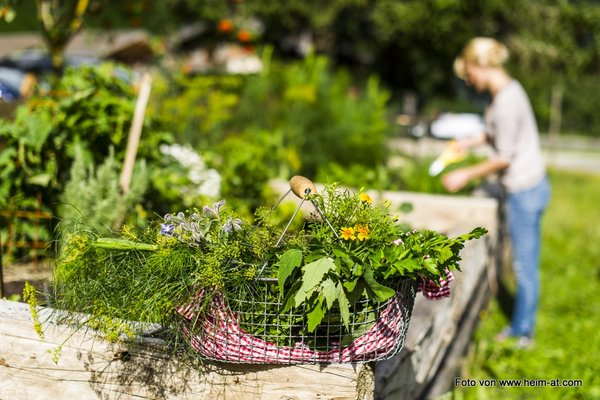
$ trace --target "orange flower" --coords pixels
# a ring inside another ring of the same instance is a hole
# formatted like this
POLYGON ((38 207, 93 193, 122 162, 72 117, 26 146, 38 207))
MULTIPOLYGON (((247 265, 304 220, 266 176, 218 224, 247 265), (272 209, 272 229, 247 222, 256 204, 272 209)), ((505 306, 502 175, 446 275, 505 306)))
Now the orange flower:
POLYGON ((372 204, 373 201, 371 197, 367 193, 361 192, 359 197, 361 202, 363 202, 368 204, 372 204))
POLYGON ((251 35, 249 31, 242 29, 238 31, 237 35, 237 39, 241 42, 249 42, 251 39, 251 35))
POLYGON ((217 27, 218 31, 224 33, 228 33, 232 32, 234 26, 232 21, 228 19, 223 19, 218 22, 218 26, 217 27))
POLYGON ((345 227, 347 228, 341 228, 340 232, 343 240, 355 240, 356 238, 354 228, 350 227, 345 227))
POLYGON ((369 228, 366 226, 360 225, 360 224, 356 226, 356 230, 358 234, 357 236, 358 240, 363 241, 369 238, 369 228))

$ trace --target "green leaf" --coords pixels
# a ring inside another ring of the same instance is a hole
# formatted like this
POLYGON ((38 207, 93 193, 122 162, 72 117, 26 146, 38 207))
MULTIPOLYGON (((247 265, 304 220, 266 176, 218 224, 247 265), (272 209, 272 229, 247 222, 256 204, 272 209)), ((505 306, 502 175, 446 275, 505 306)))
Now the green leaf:
POLYGON ((292 273, 294 269, 301 265, 302 259, 302 251, 298 249, 291 249, 282 254, 277 264, 279 268, 278 269, 278 280, 280 292, 283 293, 284 287, 286 281, 292 273))
POLYGON ((26 182, 33 185, 39 185, 37 186, 47 187, 52 178, 53 177, 49 174, 39 174, 28 178, 26 182))
POLYGON ((158 249, 157 245, 148 244, 144 243, 136 242, 124 239, 112 238, 99 238, 91 244, 95 247, 117 250, 141 250, 154 251, 158 249))
POLYGON ((283 314, 290 310, 295 304, 295 298, 298 294, 298 290, 301 286, 301 282, 294 282, 294 283, 289 291, 286 295, 282 303, 282 308, 280 312, 283 314))
POLYGON ((377 282, 373 275, 372 269, 366 265, 365 270, 363 277, 367 285, 367 289, 370 293, 374 300, 381 302, 386 300, 395 295, 395 290, 392 289, 377 282))
POLYGON ((305 292, 309 292, 313 290, 322 280, 326 273, 327 273, 336 267, 333 259, 327 257, 323 257, 311 263, 307 264, 302 268, 303 272, 303 282, 302 286, 300 290, 305 292))
POLYGON ((438 265, 435 259, 429 258, 424 260, 423 259, 423 264, 427 269, 430 272, 435 275, 440 275, 440 271, 438 269, 438 265))
POLYGON ((436 248, 436 251, 438 255, 437 258, 439 263, 443 263, 449 259, 454 255, 451 249, 451 248, 445 246, 441 246, 436 248))
POLYGON ((322 304, 322 302, 318 302, 312 310, 307 314, 308 330, 310 332, 314 331, 316 327, 320 324, 324 316, 326 311, 322 304))
POLYGON ((358 281, 358 277, 354 279, 349 281, 345 281, 344 283, 344 287, 350 292, 352 292, 355 288, 358 281))
POLYGON ((349 328, 350 318, 349 302, 346 296, 341 282, 339 282, 337 287, 339 294, 337 298, 340 310, 340 314, 345 327, 347 329, 349 328))
POLYGON ((4 148, 0 154, 0 165, 11 165, 14 163, 13 158, 17 157, 17 151, 13 148, 4 148))
POLYGON ((322 282, 321 287, 321 292, 326 302, 328 310, 332 308, 335 301, 339 294, 339 289, 335 283, 332 279, 327 279, 322 282))

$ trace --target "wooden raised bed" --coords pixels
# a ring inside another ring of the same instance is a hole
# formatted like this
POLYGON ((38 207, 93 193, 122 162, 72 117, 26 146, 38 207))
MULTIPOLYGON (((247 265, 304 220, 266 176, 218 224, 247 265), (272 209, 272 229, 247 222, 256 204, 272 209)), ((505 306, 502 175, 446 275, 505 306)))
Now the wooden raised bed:
POLYGON ((441 394, 449 389, 458 366, 457 361, 466 348, 475 323, 488 293, 488 268, 492 266, 497 224, 497 203, 492 199, 391 192, 381 194, 395 206, 406 202, 413 203, 414 210, 404 218, 415 227, 436 229, 451 235, 463 233, 477 226, 487 227, 491 234, 479 240, 468 242, 462 254, 461 273, 455 274, 451 298, 438 301, 427 301, 418 293, 404 349, 395 357, 389 360, 370 364, 285 366, 257 366, 205 363, 199 368, 192 368, 161 351, 160 345, 129 349, 120 345, 112 345, 83 332, 73 332, 63 326, 46 325, 44 341, 35 334, 27 304, 0 300, 0 400, 61 398, 92 399, 244 399, 286 400, 299 399, 340 400, 359 399, 408 399, 441 394), (52 354, 63 343, 59 363, 54 363, 52 354))

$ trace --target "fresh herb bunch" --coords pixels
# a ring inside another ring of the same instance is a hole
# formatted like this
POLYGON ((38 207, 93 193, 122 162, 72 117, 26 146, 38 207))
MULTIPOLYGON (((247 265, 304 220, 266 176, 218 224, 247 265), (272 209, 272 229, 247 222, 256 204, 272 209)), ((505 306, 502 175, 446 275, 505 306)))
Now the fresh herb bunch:
POLYGON ((372 198, 362 190, 358 193, 339 189, 338 185, 328 185, 322 194, 312 194, 311 199, 323 213, 308 225, 307 245, 297 248, 290 248, 281 255, 277 264, 277 273, 279 289, 284 296, 284 312, 293 307, 305 306, 307 311, 308 331, 313 331, 331 310, 336 310, 341 316, 344 325, 348 330, 354 305, 358 299, 367 298, 374 303, 386 301, 396 293, 393 285, 400 279, 430 279, 436 282, 445 277, 446 271, 458 269, 459 253, 467 240, 481 237, 487 230, 478 228, 467 234, 452 239, 433 231, 405 231, 395 218, 389 213, 389 202, 374 205, 372 198))
POLYGON ((259 209, 254 223, 247 222, 226 207, 224 201, 198 209, 167 215, 154 226, 138 234, 126 226, 115 238, 102 238, 89 231, 80 231, 70 236, 64 247, 56 270, 54 282, 54 307, 81 312, 89 319, 73 321, 104 332, 111 339, 134 335, 142 323, 159 324, 169 331, 175 343, 180 343, 181 321, 176 309, 199 299, 198 316, 209 312, 216 294, 221 294, 238 317, 241 328, 269 341, 292 346, 300 341, 318 347, 320 339, 335 334, 342 341, 351 340, 374 323, 384 303, 395 295, 400 282, 424 279, 439 280, 449 270, 458 269, 459 253, 465 241, 482 236, 486 231, 480 227, 462 236, 450 238, 432 231, 407 231, 389 212, 389 203, 374 204, 373 199, 363 189, 357 193, 342 189, 337 185, 327 185, 321 194, 308 195, 317 210, 300 232, 282 234, 282 230, 271 223, 269 210, 259 209))
POLYGON ((52 303, 57 308, 81 312, 90 316, 86 321, 71 321, 90 325, 112 339, 135 334, 140 322, 159 324, 179 335, 176 308, 188 302, 200 291, 205 291, 201 309, 211 302, 212 296, 219 291, 225 293, 256 279, 258 272, 267 259, 273 258, 278 229, 265 222, 259 225, 252 225, 240 218, 220 201, 210 206, 174 214, 168 214, 156 225, 142 232, 136 232, 127 226, 114 238, 99 237, 91 231, 83 230, 69 236, 58 259, 54 277, 52 303))

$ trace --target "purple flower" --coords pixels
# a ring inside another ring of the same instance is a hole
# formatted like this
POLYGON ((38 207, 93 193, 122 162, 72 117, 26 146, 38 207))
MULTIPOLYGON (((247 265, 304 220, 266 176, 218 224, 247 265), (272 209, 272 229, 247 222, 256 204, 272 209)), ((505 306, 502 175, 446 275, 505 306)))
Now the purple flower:
POLYGON ((161 222, 161 229, 160 234, 168 236, 172 236, 174 229, 173 225, 169 224, 162 224, 161 222))
POLYGON ((242 229, 242 220, 238 218, 232 219, 234 218, 229 217, 223 226, 223 228, 224 232, 229 233, 233 231, 238 231, 242 229))
POLYGON ((203 207, 203 211, 206 216, 213 219, 217 219, 219 217, 219 213, 221 208, 225 203, 225 200, 221 200, 221 201, 214 203, 212 207, 206 206, 203 207))

